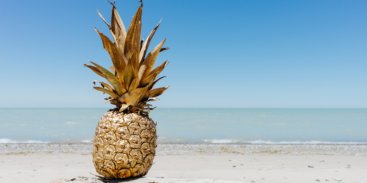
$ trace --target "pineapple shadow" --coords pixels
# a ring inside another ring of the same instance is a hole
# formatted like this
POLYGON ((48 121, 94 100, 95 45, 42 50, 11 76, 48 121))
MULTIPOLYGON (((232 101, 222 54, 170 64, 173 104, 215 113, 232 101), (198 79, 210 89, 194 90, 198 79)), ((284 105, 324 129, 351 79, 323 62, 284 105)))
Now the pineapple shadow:
POLYGON ((118 183, 127 182, 139 179, 145 177, 143 176, 137 177, 133 177, 121 179, 115 179, 117 178, 112 179, 108 179, 100 176, 96 176, 99 177, 96 179, 104 183, 118 183))

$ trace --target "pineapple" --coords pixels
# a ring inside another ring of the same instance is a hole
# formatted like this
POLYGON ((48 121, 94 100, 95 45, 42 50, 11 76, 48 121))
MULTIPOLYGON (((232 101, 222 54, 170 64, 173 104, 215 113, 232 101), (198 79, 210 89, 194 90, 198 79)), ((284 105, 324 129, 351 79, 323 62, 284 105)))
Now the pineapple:
POLYGON ((147 103, 153 101, 167 89, 167 87, 153 88, 158 81, 165 77, 158 77, 167 64, 167 60, 154 69, 154 65, 159 53, 168 49, 164 47, 165 39, 158 44, 152 51, 148 53, 148 48, 151 41, 160 24, 158 24, 150 33, 145 41, 141 41, 142 13, 142 2, 136 12, 128 29, 126 29, 114 3, 111 3, 112 7, 112 14, 110 23, 99 13, 98 13, 101 18, 108 27, 113 37, 113 41, 96 29, 102 41, 104 48, 110 56, 112 61, 112 66, 107 69, 93 62, 84 65, 106 80, 108 82, 101 82, 93 88, 110 96, 104 98, 116 107, 103 115, 97 126, 93 143, 93 162, 97 172, 106 178, 121 178, 136 177, 145 175, 152 165, 153 159, 155 155, 156 142, 157 138, 156 131, 156 124, 149 116, 149 111, 153 109, 152 105, 147 103))

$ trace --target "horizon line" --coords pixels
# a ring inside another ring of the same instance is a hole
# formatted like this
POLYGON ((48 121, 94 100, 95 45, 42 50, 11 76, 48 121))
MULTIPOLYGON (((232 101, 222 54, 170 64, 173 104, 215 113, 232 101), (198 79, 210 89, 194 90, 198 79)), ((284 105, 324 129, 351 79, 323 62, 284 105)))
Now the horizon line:
MULTIPOLYGON (((158 107, 155 109, 367 109, 367 107, 158 107)), ((0 107, 0 109, 111 109, 113 108, 105 107, 0 107)))

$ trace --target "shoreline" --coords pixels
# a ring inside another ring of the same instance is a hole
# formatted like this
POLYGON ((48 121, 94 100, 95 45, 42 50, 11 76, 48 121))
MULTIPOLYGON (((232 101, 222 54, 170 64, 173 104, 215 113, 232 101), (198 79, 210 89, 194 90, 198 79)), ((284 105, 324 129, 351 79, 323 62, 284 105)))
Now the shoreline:
MULTIPOLYGON (((218 153, 252 154, 270 152, 268 153, 293 154, 308 154, 345 155, 362 155, 367 156, 367 144, 239 144, 202 144, 180 143, 158 143, 157 150, 157 154, 162 153, 180 154, 185 152, 218 153)), ((0 154, 17 153, 39 153, 43 152, 48 153, 91 153, 92 149, 92 143, 0 143, 0 154)))

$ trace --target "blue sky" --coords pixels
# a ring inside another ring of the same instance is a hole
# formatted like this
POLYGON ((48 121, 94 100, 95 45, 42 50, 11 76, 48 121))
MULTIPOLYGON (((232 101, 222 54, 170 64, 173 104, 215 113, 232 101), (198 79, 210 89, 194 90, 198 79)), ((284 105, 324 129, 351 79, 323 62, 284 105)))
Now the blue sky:
MULTIPOLYGON (((169 76, 160 84, 171 86, 156 104, 160 107, 367 107, 367 10, 367 1, 329 0, 284 0, 280 1, 230 0, 174 0, 145 0, 143 16, 143 32, 144 38, 162 17, 162 24, 153 43, 157 43, 165 37, 169 40, 165 43, 172 49, 160 56, 159 63, 168 58, 170 63, 163 75, 169 76)), ((110 7, 105 0, 67 0, 59 1, 39 0, 35 1, 19 0, 15 1, 2 1, 0 5, 0 90, 0 107, 109 107, 103 102, 104 95, 92 90, 92 81, 100 78, 82 66, 91 59, 106 66, 110 64, 109 57, 103 49, 94 27, 106 32, 106 28, 97 15, 97 8, 108 18, 110 14, 110 7)), ((127 25, 138 5, 136 0, 117 0, 117 6, 127 25)))

